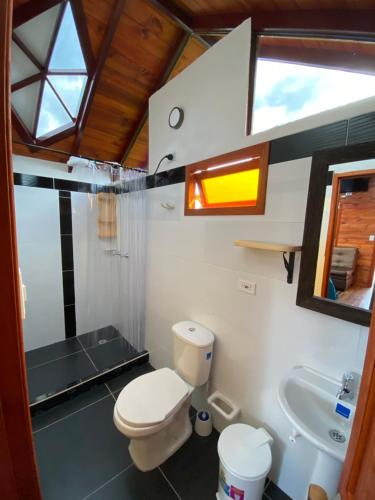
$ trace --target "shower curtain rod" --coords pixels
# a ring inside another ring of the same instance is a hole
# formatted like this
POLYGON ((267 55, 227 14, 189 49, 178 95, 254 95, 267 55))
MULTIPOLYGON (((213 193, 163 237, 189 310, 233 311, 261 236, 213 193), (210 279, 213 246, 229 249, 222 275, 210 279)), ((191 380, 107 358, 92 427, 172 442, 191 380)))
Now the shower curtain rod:
POLYGON ((116 162, 107 161, 85 156, 79 155, 74 155, 71 153, 61 150, 51 148, 43 146, 25 142, 14 140, 12 142, 15 144, 22 145, 36 149, 40 149, 68 156, 69 157, 73 156, 86 159, 93 162, 102 163, 112 166, 124 168, 125 169, 139 171, 137 172, 147 173, 147 171, 143 169, 134 167, 129 167, 116 162))

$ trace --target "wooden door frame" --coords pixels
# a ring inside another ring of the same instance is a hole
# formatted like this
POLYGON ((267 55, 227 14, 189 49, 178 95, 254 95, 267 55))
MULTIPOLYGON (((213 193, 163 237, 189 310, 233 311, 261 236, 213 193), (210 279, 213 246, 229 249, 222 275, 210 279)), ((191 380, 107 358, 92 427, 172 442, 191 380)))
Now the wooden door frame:
MULTIPOLYGON (((327 296, 327 291, 330 267, 331 267, 332 249, 334 245, 336 223, 337 215, 337 204, 338 200, 340 183, 343 178, 370 176, 375 174, 375 169, 369 169, 361 171, 341 172, 337 173, 333 172, 332 190, 329 219, 327 233, 327 237, 324 258, 324 264, 322 277, 321 294, 322 298, 327 296)), ((373 256, 373 260, 375 264, 375 246, 374 244, 373 256)))
POLYGON ((370 450, 368 444, 370 432, 375 433, 375 323, 375 314, 372 314, 372 319, 370 327, 368 342, 360 389, 357 407, 348 449, 339 486, 339 491, 343 500, 364 500, 363 491, 364 486, 361 479, 368 469, 370 459, 372 462, 372 468, 374 468, 375 459, 374 450, 370 450))
POLYGON ((0 18, 0 170, 0 222, 1 234, 0 257, 0 308, 1 330, 0 369, 0 497, 9 500, 41 500, 39 482, 32 435, 31 421, 28 404, 28 397, 20 304, 20 299, 13 188, 10 89, 10 52, 13 0, 6 0, 2 4, 2 10, 0 18))

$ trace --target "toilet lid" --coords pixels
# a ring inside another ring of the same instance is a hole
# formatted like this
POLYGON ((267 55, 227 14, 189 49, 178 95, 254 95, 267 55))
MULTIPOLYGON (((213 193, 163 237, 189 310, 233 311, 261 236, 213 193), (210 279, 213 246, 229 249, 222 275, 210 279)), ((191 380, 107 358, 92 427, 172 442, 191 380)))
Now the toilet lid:
POLYGON ((119 416, 124 422, 133 427, 145 427, 155 425, 164 421, 188 394, 189 390, 187 384, 172 370, 168 368, 163 368, 139 377, 130 382, 121 392, 117 400, 116 405, 117 411, 119 416))

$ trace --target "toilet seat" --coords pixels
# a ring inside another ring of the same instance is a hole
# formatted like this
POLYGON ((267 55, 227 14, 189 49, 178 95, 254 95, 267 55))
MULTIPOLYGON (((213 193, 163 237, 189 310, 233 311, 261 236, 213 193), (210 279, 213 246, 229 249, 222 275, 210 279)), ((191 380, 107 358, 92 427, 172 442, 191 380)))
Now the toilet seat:
POLYGON ((135 379, 126 386, 121 392, 117 400, 115 407, 117 417, 126 425, 133 428, 143 428, 155 426, 164 422, 189 395, 190 391, 188 385, 172 370, 168 368, 163 368, 153 372, 143 375, 135 379))

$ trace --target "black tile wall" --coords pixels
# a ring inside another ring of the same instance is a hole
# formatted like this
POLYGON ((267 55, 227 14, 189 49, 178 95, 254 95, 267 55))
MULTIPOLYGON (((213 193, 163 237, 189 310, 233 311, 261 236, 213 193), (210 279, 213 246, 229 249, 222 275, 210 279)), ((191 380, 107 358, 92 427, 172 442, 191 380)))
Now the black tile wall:
POLYGON ((346 143, 348 120, 338 122, 276 139, 271 142, 270 163, 278 163, 311 156, 314 151, 342 146, 346 143))
POLYGON ((155 175, 151 175, 146 178, 146 189, 157 187, 160 187, 173 184, 180 183, 185 181, 185 167, 183 166, 158 173, 155 175))
POLYGON ((62 234, 61 237, 62 264, 62 266, 63 271, 69 270, 73 270, 74 266, 73 251, 73 244, 72 235, 62 234))
POLYGON ((68 191, 88 193, 92 193, 96 192, 99 186, 95 184, 74 181, 62 179, 55 179, 55 189, 63 190, 68 191))
POLYGON ((348 131, 347 144, 354 144, 356 143, 374 141, 375 139, 375 113, 373 112, 353 118, 349 120, 349 126, 348 131))
POLYGON ((75 300, 74 277, 74 272, 73 270, 63 271, 63 288, 64 306, 75 304, 75 300))
POLYGON ((73 246, 72 223, 71 192, 64 190, 59 190, 59 197, 60 223, 61 252, 62 260, 62 274, 63 290, 64 306, 65 332, 66 338, 72 337, 76 335, 75 295, 74 282, 74 263, 73 246))
POLYGON ((23 186, 32 187, 37 187, 50 189, 54 189, 54 179, 40 176, 26 174, 14 173, 14 184, 23 186))
POLYGON ((72 305, 68 305, 64 306, 65 329, 66 338, 68 338, 72 337, 76 335, 76 319, 75 304, 70 304, 72 305))
POLYGON ((71 201, 70 197, 63 197, 59 196, 60 221, 60 231, 62 235, 72 234, 72 222, 71 201))

